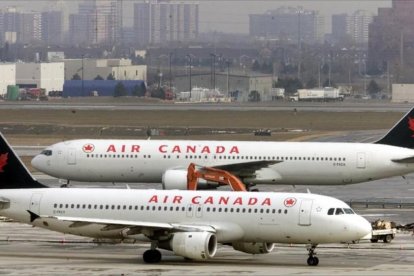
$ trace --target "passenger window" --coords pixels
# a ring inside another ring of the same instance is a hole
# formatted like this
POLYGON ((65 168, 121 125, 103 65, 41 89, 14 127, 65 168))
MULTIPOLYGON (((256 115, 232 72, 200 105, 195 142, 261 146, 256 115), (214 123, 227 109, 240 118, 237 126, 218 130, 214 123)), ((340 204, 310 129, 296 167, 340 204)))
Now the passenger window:
POLYGON ((335 208, 331 208, 329 209, 327 214, 329 215, 333 215, 335 210, 335 208))

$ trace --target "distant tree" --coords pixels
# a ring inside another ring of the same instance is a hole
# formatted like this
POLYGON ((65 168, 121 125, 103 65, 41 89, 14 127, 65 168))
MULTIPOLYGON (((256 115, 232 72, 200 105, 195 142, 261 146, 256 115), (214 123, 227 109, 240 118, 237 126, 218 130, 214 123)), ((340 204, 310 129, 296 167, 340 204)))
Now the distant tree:
POLYGON ((81 80, 81 78, 79 74, 77 73, 76 73, 72 76, 72 80, 81 80))
POLYGON ((315 78, 311 77, 306 83, 306 88, 314 88, 318 86, 318 84, 315 78))
POLYGON ((114 89, 114 97, 128 96, 127 95, 127 90, 122 82, 118 82, 114 89))
POLYGON ((296 79, 287 78, 285 79, 279 79, 278 81, 275 85, 275 87, 280 88, 284 88, 286 93, 289 94, 291 94, 297 92, 298 89, 302 89, 303 88, 303 84, 302 83, 299 79, 295 78, 296 79))
POLYGON ((260 93, 256 90, 252 90, 249 95, 248 98, 249 101, 254 102, 259 102, 261 99, 260 93))
POLYGON ((252 66, 251 70, 254 71, 260 71, 261 67, 258 61, 256 60, 255 60, 252 65, 252 66))
POLYGON ((98 75, 93 79, 96 80, 104 80, 104 78, 102 76, 98 75))
POLYGON ((106 79, 109 80, 115 80, 115 78, 111 72, 107 77, 106 79))
POLYGON ((261 72, 265 74, 273 74, 273 64, 270 62, 264 62, 261 67, 261 72))
POLYGON ((164 99, 165 99, 165 92, 163 88, 161 87, 155 87, 157 88, 153 88, 155 89, 151 91, 151 97, 155 98, 164 99))
POLYGON ((136 85, 133 87, 132 94, 134 96, 136 96, 140 97, 145 96, 146 90, 145 84, 143 83, 140 85, 136 85))
POLYGON ((379 93, 382 89, 380 86, 379 88, 379 86, 375 80, 371 80, 369 84, 368 83, 367 92, 371 95, 375 95, 379 93))
POLYGON ((328 79, 327 78, 323 84, 323 87, 336 87, 336 84, 333 83, 331 79, 331 81, 328 79))

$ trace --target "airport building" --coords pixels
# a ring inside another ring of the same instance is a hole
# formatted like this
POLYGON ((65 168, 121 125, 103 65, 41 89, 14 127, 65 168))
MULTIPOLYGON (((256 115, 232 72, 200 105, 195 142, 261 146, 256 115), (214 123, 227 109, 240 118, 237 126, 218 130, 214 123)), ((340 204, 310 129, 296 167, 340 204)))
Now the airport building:
MULTIPOLYGON (((208 88, 212 90, 218 90, 224 97, 233 99, 232 101, 242 102, 255 101, 267 101, 272 100, 272 87, 273 75, 241 75, 217 73, 215 75, 209 74, 195 74, 191 76, 191 88, 208 88)), ((174 85, 177 91, 190 91, 190 78, 188 74, 184 76, 175 76, 174 85)))
POLYGON ((395 83, 397 84, 392 84, 392 102, 399 103, 414 103, 414 84, 401 84, 395 83))
POLYGON ((16 63, 16 84, 21 88, 42 88, 46 90, 46 94, 50 91, 62 91, 64 82, 64 62, 57 62, 55 63, 16 63))
POLYGON ((110 75, 117 80, 140 80, 147 81, 147 65, 132 65, 131 59, 91 59, 85 58, 83 59, 67 59, 63 61, 65 65, 65 80, 69 80, 74 79, 75 74, 80 79, 88 80, 101 79, 107 79, 110 75))
POLYGON ((0 63, 0 95, 5 95, 7 92, 7 87, 10 85, 15 85, 16 83, 16 66, 13 62, 13 64, 9 63, 0 63))

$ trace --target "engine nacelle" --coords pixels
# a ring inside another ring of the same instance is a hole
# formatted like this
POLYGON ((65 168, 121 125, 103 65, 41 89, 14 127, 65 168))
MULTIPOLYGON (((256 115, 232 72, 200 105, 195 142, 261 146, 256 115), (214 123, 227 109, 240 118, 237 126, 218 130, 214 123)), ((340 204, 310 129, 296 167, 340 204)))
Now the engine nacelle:
POLYGON ((216 253, 217 249, 217 239, 215 235, 211 233, 207 232, 182 232, 174 234, 170 242, 171 247, 173 252, 177 255, 185 257, 190 259, 197 260, 205 260, 214 257, 216 253))
MULTIPOLYGON (((174 189, 181 190, 187 190, 187 170, 176 170, 172 169, 165 171, 165 172, 162 177, 162 185, 164 190, 170 190, 174 189)), ((198 191, 199 190, 206 189, 214 189, 218 187, 218 183, 212 183, 202 179, 199 179, 197 186, 198 191)))
POLYGON ((235 250, 251 254, 267 254, 271 252, 274 248, 274 243, 264 243, 266 242, 258 243, 254 242, 250 243, 246 242, 235 242, 237 243, 232 243, 232 245, 235 250))

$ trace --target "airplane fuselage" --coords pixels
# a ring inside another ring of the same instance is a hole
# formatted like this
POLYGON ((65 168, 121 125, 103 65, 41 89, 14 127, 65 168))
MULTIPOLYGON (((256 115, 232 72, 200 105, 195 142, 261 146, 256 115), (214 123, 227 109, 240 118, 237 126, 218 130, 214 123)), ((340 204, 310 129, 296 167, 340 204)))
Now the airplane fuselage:
POLYGON ((325 185, 337 185, 359 183, 414 172, 414 164, 394 161, 414 157, 414 150, 381 144, 312 142, 262 142, 228 141, 138 140, 89 140, 85 139, 62 142, 49 147, 45 151, 51 154, 41 154, 32 159, 32 166, 48 174, 58 178, 81 181, 126 182, 161 182, 163 174, 168 170, 179 169, 185 170, 190 163, 211 167, 223 165, 236 164, 263 160, 276 161, 265 168, 258 169, 254 174, 243 179, 244 183, 259 184, 325 185))
MULTIPOLYGON (((10 203, 1 205, 0 215, 54 231, 98 238, 112 238, 117 239, 138 237, 127 231, 135 227, 129 223, 136 223, 141 227, 166 228, 165 225, 185 227, 197 227, 198 232, 202 226, 207 231, 215 231, 218 243, 239 242, 258 242, 297 243, 314 244, 356 240, 370 233, 370 224, 363 218, 355 214, 346 203, 334 198, 312 194, 284 193, 213 192, 203 191, 173 191, 102 189, 64 189, 47 188, 45 189, 27 189, 1 190, 0 195, 3 201, 7 199, 10 203), (341 214, 329 213, 329 209, 341 209, 341 214), (81 223, 83 218, 88 223, 81 223), (120 224, 125 226, 113 227, 120 224)), ((151 233, 137 231, 140 235, 144 234, 151 237, 151 233)))

